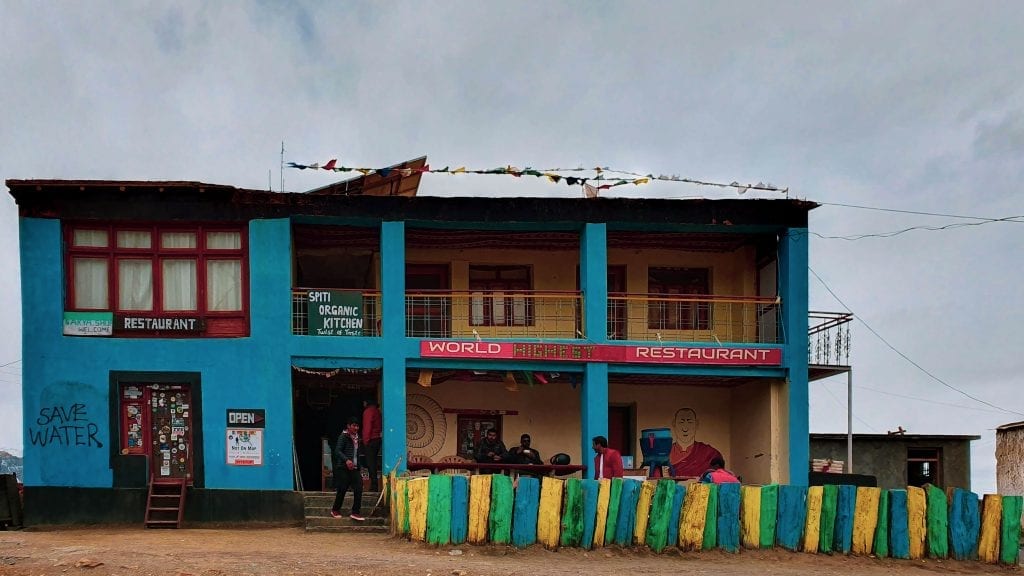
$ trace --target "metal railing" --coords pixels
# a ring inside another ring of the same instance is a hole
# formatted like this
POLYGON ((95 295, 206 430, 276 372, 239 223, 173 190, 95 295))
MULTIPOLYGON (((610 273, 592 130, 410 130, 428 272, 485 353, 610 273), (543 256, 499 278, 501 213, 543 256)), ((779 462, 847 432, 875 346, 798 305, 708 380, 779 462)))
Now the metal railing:
POLYGON ((650 340, 683 342, 778 343, 782 341, 779 329, 781 302, 776 298, 705 295, 624 294, 608 296, 608 338, 612 340, 650 340))
POLYGON ((809 319, 808 363, 812 365, 829 366, 848 366, 850 349, 850 323, 853 318, 853 313, 845 313, 810 311, 808 315, 809 319))
POLYGON ((503 338, 518 337, 571 339, 584 337, 582 323, 582 301, 580 292, 505 291, 447 291, 423 291, 406 293, 406 335, 412 337, 443 338, 503 338))
MULTIPOLYGON (((380 293, 375 291, 357 290, 342 290, 330 289, 335 291, 357 293, 362 295, 363 336, 381 336, 380 309, 380 293)), ((302 288, 292 288, 292 334, 299 335, 309 335, 308 303, 308 291, 319 289, 302 288)))

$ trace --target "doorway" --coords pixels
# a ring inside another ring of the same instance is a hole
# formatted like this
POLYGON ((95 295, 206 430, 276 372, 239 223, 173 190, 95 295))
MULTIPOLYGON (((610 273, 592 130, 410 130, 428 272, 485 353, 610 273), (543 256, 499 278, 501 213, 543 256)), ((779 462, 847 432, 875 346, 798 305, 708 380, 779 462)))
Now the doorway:
POLYGON ((332 489, 330 481, 331 465, 329 458, 339 434, 343 431, 349 417, 355 417, 361 422, 364 401, 378 400, 379 370, 305 369, 293 375, 293 437, 297 477, 295 488, 306 491, 326 491, 332 489))
POLYGON ((192 392, 190 384, 132 383, 121 383, 119 389, 120 411, 121 455, 147 456, 148 466, 147 477, 158 479, 182 479, 188 484, 193 484, 196 453, 193 424, 195 411, 192 401, 192 392))
POLYGON ((634 405, 614 406, 609 406, 608 425, 608 436, 609 446, 619 449, 622 456, 634 456, 635 437, 634 433, 635 409, 634 405))

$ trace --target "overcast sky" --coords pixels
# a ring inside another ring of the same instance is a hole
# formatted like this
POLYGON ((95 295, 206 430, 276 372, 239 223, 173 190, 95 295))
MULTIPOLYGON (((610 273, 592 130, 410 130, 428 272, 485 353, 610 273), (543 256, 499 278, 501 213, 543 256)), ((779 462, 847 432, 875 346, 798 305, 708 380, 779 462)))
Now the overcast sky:
MULTIPOLYGON (((1017 2, 808 2, 804 3, 604 2, 281 3, 277 2, 7 2, 0 3, 0 178, 191 180, 278 191, 281 142, 288 161, 379 167, 426 154, 433 166, 602 166, 719 181, 767 182, 791 188, 791 196, 829 203, 995 218, 1024 215, 1024 35, 1024 10, 1017 2)), ((857 240, 811 237, 810 265, 849 308, 898 350, 951 386, 1001 408, 980 404, 943 385, 905 361, 858 322, 853 327, 856 432, 980 434, 973 446, 973 489, 994 491, 994 426, 1024 419, 1021 285, 1024 223, 1002 222, 857 240)), ((0 348, 0 408, 0 447, 22 449, 17 205, 4 193, 0 207, 0 320, 8 335, 0 348)), ((849 236, 976 221, 824 205, 811 213, 811 231, 822 236, 849 236)), ((579 191, 531 177, 425 175, 421 194, 576 196, 579 191)), ((817 432, 845 432, 845 378, 811 383, 811 428, 817 432)), ((731 193, 672 182, 613 191, 655 197, 737 197, 731 193)), ((338 178, 333 173, 285 170, 285 190, 317 188, 338 178)), ((811 275, 811 309, 838 311, 844 308, 811 275)))

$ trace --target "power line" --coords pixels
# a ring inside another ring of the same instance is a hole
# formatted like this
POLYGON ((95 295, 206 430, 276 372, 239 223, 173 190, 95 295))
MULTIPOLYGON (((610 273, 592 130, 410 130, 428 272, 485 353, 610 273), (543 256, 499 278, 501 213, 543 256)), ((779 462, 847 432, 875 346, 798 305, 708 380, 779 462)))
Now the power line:
POLYGON ((938 401, 912 396, 899 394, 869 387, 860 385, 858 385, 856 389, 870 391, 889 396, 891 396, 935 404, 965 409, 993 413, 1001 413, 1001 411, 991 410, 990 409, 967 406, 958 404, 938 401))
MULTIPOLYGON (((966 219, 985 221, 1001 221, 1005 220, 1024 223, 1024 221, 1016 220, 1009 220, 1006 218, 994 218, 963 215, 906 210, 877 207, 841 203, 817 202, 817 204, 824 205, 877 211, 918 215, 953 218, 966 219)), ((1021 216, 1009 217, 1012 218, 1021 218, 1021 216)))
POLYGON ((21 358, 4 364, 0 364, 0 367, 4 367, 9 366, 16 363, 21 362, 21 358))
POLYGON ((999 222, 1003 222, 1024 223, 1020 218, 1024 218, 1024 215, 993 219, 988 219, 976 222, 966 222, 954 223, 941 226, 914 226, 891 232, 862 234, 843 236, 828 236, 813 232, 811 234, 822 239, 838 239, 850 241, 854 241, 869 238, 890 238, 908 232, 916 230, 937 231, 952 229, 970 226, 979 226, 999 222))
POLYGON ((970 399, 1000 411, 1021 416, 1024 416, 1024 413, 1000 407, 970 394, 969 393, 946 382, 930 372, 896 348, 883 337, 866 322, 861 316, 854 313, 809 265, 808 269, 834 298, 850 313, 858 320, 873 334, 890 349, 919 370, 937 382, 950 389, 970 399))
MULTIPOLYGON (((833 398, 840 407, 846 407, 846 404, 841 401, 832 391, 827 388, 827 383, 822 383, 821 389, 822 388, 833 398)), ((852 408, 850 408, 853 418, 873 431, 878 433, 878 429, 868 423, 858 416, 852 412, 852 408)))

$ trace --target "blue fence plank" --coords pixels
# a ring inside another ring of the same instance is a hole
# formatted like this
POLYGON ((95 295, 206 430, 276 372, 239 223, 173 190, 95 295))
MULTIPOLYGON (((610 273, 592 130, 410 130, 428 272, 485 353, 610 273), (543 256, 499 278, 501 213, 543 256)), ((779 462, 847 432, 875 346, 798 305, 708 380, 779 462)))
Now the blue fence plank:
POLYGON ((614 542, 622 546, 628 546, 632 545, 632 538, 635 525, 637 507, 641 482, 636 480, 628 479, 624 479, 623 481, 614 542))
POLYGON ((836 520, 833 544, 833 551, 848 555, 852 547, 853 528, 856 500, 856 486, 840 485, 838 491, 836 513, 836 520))
POLYGON ((512 533, 512 543, 515 547, 524 548, 537 542, 537 528, 540 494, 540 479, 527 476, 519 476, 518 485, 515 492, 512 533))
POLYGON ((806 520, 806 505, 807 487, 801 486, 781 485, 779 489, 778 498, 778 520, 776 532, 776 540, 779 546, 794 551, 798 550, 800 545, 806 520))
POLYGON ((451 522, 451 542, 454 544, 462 544, 466 542, 468 531, 468 504, 469 500, 468 483, 468 477, 462 476, 452 476, 452 483, 451 522))
POLYGON ((890 540, 890 553, 893 558, 909 559, 910 555, 909 546, 909 524, 907 504, 907 490, 891 490, 889 494, 890 512, 890 530, 889 534, 890 540))
POLYGON ((740 507, 740 484, 720 484, 718 491, 718 543, 719 547, 729 552, 738 552, 740 544, 740 523, 739 519, 740 507))

